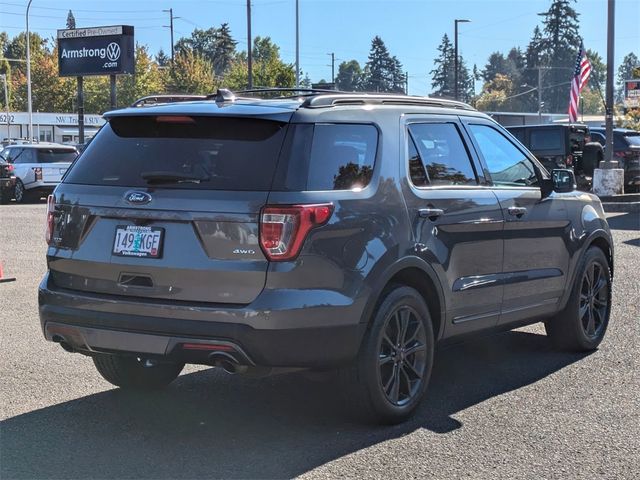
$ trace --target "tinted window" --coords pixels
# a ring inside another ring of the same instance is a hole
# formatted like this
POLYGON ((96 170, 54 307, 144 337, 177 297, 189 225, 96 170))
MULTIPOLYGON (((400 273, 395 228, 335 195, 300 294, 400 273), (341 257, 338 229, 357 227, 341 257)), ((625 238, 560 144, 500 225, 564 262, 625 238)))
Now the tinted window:
POLYGON ((428 185, 454 185, 477 184, 476 177, 468 154, 456 125, 452 123, 427 123, 423 124, 410 124, 409 130, 426 171, 428 185))
POLYGON ((228 190, 269 190, 286 128, 282 122, 243 118, 204 117, 139 116, 113 118, 99 132, 73 166, 65 179, 66 183, 141 187, 153 183, 169 188, 186 188, 228 190), (161 180, 172 177, 171 181, 161 180))
POLYGON ((409 147, 408 151, 409 159, 409 170, 412 183, 416 186, 420 187, 428 185, 428 181, 422 160, 416 148, 414 140, 409 135, 409 147))
POLYGON ((36 159, 35 150, 30 148, 23 148, 20 152, 15 155, 13 159, 13 163, 17 164, 32 163, 36 163, 36 159))
POLYGON ((516 137, 520 142, 524 144, 525 142, 525 131, 521 129, 509 129, 510 133, 516 137))
POLYGON ((544 150, 563 150, 563 131, 560 129, 552 129, 546 128, 544 129, 535 129, 530 131, 530 149, 535 151, 544 150))
POLYGON ((11 148, 6 148, 0 152, 0 155, 9 163, 13 163, 16 157, 21 153, 22 149, 23 148, 9 147, 11 148))
POLYGON ((37 151, 37 162, 40 163, 68 162, 72 162, 75 158, 77 156, 77 152, 73 150, 52 148, 48 149, 40 149, 40 147, 37 151))
POLYGON ((537 184, 537 177, 532 162, 513 144, 503 135, 494 128, 484 125, 470 125, 470 130, 476 141, 487 166, 494 185, 519 186, 528 186, 537 184))
POLYGON ((375 126, 358 124, 297 124, 291 126, 283 152, 281 164, 274 185, 274 190, 302 191, 347 190, 366 187, 371 180, 377 150, 378 132, 375 126))

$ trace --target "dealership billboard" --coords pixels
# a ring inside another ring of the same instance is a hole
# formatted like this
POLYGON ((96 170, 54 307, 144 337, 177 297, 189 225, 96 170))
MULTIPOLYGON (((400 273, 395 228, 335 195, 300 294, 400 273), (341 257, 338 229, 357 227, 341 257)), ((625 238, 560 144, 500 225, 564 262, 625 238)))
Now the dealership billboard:
POLYGON ((134 41, 134 26, 119 25, 121 26, 111 26, 57 30, 59 76, 79 76, 100 75, 135 74, 134 41))

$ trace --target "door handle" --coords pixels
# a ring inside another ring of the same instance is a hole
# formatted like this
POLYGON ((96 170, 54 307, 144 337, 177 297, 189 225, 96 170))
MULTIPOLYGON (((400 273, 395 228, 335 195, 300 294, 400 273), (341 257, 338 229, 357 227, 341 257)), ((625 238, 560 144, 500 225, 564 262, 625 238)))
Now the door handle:
POLYGON ((517 216, 515 217, 520 218, 527 213, 527 209, 524 207, 520 207, 512 206, 508 208, 508 213, 513 216, 517 216))
POLYGON ((435 208, 422 208, 424 209, 419 209, 418 212, 420 218, 428 218, 433 221, 434 221, 438 218, 444 214, 444 210, 435 208))

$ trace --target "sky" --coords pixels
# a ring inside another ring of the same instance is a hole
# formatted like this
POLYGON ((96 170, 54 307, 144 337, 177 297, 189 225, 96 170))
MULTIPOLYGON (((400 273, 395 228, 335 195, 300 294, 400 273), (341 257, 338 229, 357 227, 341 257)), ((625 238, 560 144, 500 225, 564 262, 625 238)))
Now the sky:
MULTIPOLYGON (((547 10, 552 0, 299 0, 300 23, 300 67, 314 82, 331 79, 331 53, 335 54, 337 71, 340 62, 355 59, 365 65, 373 36, 380 35, 391 54, 397 56, 409 76, 409 94, 426 95, 431 91, 430 71, 444 32, 453 40, 454 18, 471 20, 459 25, 459 52, 469 66, 475 64, 482 70, 491 52, 498 51, 505 53, 514 45, 525 49, 536 25, 541 25, 541 18, 537 14, 547 10)), ((175 37, 188 36, 194 28, 207 28, 227 22, 240 50, 247 49, 246 0, 33 0, 30 12, 30 29, 46 37, 54 37, 56 28, 64 28, 68 9, 73 10, 77 27, 125 24, 134 25, 136 41, 149 46, 153 54, 162 48, 168 54, 170 46, 169 14, 162 11, 173 7, 175 37)), ((295 63, 295 0, 252 0, 252 35, 269 36, 280 47, 283 61, 295 63)), ((616 0, 615 61, 616 69, 626 54, 633 52, 640 56, 640 0, 616 0)), ((580 15, 580 33, 584 37, 585 47, 597 51, 606 61, 607 0, 578 0, 573 5, 580 15)), ((24 30, 26 0, 0 0, 0 29, 8 32, 11 37, 24 30)))

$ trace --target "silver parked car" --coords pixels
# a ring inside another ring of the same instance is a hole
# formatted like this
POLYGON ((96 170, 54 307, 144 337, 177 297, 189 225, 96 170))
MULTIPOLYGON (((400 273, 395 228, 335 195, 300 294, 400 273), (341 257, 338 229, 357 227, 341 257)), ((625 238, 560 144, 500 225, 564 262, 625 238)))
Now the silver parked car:
POLYGON ((9 145, 0 152, 3 161, 13 164, 15 177, 14 198, 19 203, 28 198, 38 198, 48 195, 59 183, 69 167, 78 154, 78 150, 73 146, 51 143, 37 143, 35 144, 9 145))

